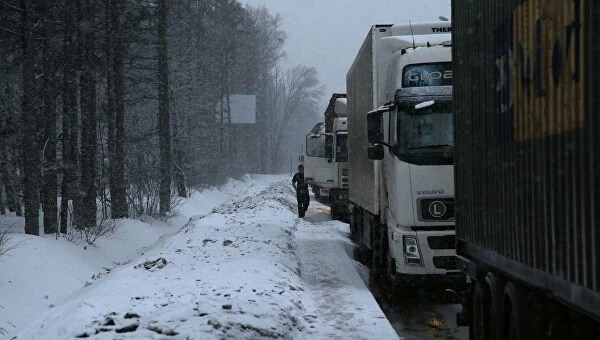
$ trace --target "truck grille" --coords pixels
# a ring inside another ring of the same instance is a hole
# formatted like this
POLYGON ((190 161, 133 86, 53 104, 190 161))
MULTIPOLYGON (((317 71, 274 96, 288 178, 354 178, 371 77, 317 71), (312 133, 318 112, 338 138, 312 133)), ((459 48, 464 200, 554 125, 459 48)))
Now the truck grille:
POLYGON ((435 267, 439 269, 450 270, 457 270, 457 266, 456 257, 454 256, 434 256, 433 259, 433 263, 435 267))
POLYGON ((455 236, 453 235, 447 235, 445 236, 431 236, 427 237, 427 241, 430 249, 436 249, 434 250, 443 249, 455 249, 455 236))

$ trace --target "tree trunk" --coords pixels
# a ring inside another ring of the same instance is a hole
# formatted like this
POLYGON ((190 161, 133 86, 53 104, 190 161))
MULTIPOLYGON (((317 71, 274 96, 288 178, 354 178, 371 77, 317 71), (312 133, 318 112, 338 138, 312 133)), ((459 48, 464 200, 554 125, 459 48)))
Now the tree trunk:
POLYGON ((38 180, 40 175, 39 168, 38 146, 36 142, 36 122, 38 117, 35 113, 35 97, 34 52, 32 29, 33 6, 31 0, 21 0, 22 16, 23 67, 23 88, 22 109, 23 125, 22 142, 23 178, 25 213, 25 234, 39 235, 39 185, 38 180))
POLYGON ((158 6, 157 10, 158 18, 158 83, 159 81, 158 92, 159 102, 158 123, 160 150, 160 178, 161 176, 159 199, 160 209, 159 214, 164 217, 170 209, 171 198, 170 194, 171 186, 171 136, 170 125, 169 102, 169 90, 168 49, 166 36, 167 24, 167 13, 166 0, 158 0, 158 6))
POLYGON ((187 197, 186 181, 185 177, 185 173, 183 169, 183 158, 181 149, 178 147, 176 147, 175 154, 176 161, 175 168, 175 182, 178 196, 183 198, 187 197))
POLYGON ((5 180, 5 186, 7 201, 8 208, 10 212, 15 212, 16 216, 23 216, 23 214, 20 200, 15 190, 15 184, 13 179, 7 175, 7 177, 5 180))
POLYGON ((186 182, 185 177, 185 173, 183 169, 183 159, 182 138, 179 133, 177 117, 176 112, 173 112, 173 125, 172 129, 173 131, 174 151, 173 149, 174 157, 174 178, 175 184, 177 191, 177 195, 184 198, 187 197, 186 182))
POLYGON ((123 62, 124 46, 122 40, 122 34, 120 26, 119 4, 119 0, 107 0, 107 7, 109 10, 109 20, 108 49, 107 54, 109 59, 107 76, 108 88, 109 113, 108 122, 109 136, 108 140, 109 160, 109 180, 111 203, 111 210, 112 218, 124 218, 128 217, 128 209, 126 197, 125 174, 124 115, 124 94, 123 71, 123 62))
MULTIPOLYGON (((19 152, 16 148, 16 140, 11 143, 2 144, 2 151, 5 161, 3 169, 5 176, 4 181, 8 208, 10 212, 15 212, 17 216, 23 216, 21 200, 19 193, 19 183, 17 174, 18 162, 16 158, 19 152), (11 149, 11 145, 15 146, 15 149, 11 149)), ((7 109, 6 126, 14 126, 18 125, 18 120, 15 108, 15 91, 13 90, 7 84, 6 91, 7 109)))
MULTIPOLYGON (((58 229, 57 202, 57 190, 58 184, 56 166, 57 159, 56 154, 56 116, 54 68, 54 60, 52 51, 49 43, 50 33, 50 21, 48 17, 45 17, 42 24, 42 28, 44 33, 44 87, 43 91, 44 99, 44 110, 45 124, 43 154, 44 158, 43 163, 42 205, 44 214, 43 222, 45 234, 57 233, 58 229)), ((43 7, 42 12, 49 16, 50 10, 49 6, 47 2, 43 2, 43 7)))
MULTIPOLYGON (((6 210, 5 203, 3 195, 4 191, 3 180, 4 177, 0 168, 0 215, 4 215, 6 214, 6 210)), ((1 139, 0 141, 1 143, 1 139)))
POLYGON ((0 145, 0 152, 2 152, 3 157, 3 161, 0 165, 0 172, 4 173, 3 179, 7 205, 9 212, 15 212, 17 216, 22 216, 22 212, 20 202, 16 192, 15 191, 16 183, 15 185, 14 166, 12 156, 12 152, 9 148, 9 143, 0 145))
MULTIPOLYGON (((0 133, 0 214, 5 216, 6 212, 6 206, 8 202, 5 203, 3 193, 5 192, 4 187, 4 183, 6 175, 5 172, 5 164, 7 163, 7 159, 8 155, 5 152, 5 148, 4 146, 8 144, 8 138, 7 133, 0 133)), ((7 126, 7 121, 9 113, 9 109, 7 106, 7 101, 2 93, 0 93, 0 131, 5 131, 7 126)))
POLYGON ((68 224, 69 208, 68 202, 75 199, 77 191, 77 165, 78 161, 77 142, 78 131, 79 127, 78 122, 78 114, 76 109, 77 99, 76 79, 77 57, 76 42, 74 38, 75 28, 75 23, 76 0, 66 0, 65 13, 64 57, 63 80, 62 98, 63 104, 62 131, 63 173, 61 193, 60 233, 66 233, 68 224))
POLYGON ((278 126, 274 129, 275 131, 272 137, 271 152, 272 157, 271 162, 271 173, 279 173, 280 167, 280 159, 281 139, 282 127, 278 126))
POLYGON ((88 228, 96 226, 97 206, 96 208, 97 189, 96 185, 97 171, 97 120, 96 103, 97 99, 96 88, 97 81, 94 62, 92 61, 95 56, 95 44, 94 13, 95 7, 92 0, 89 0, 84 3, 83 16, 84 24, 80 25, 86 28, 82 35, 83 41, 81 45, 81 55, 83 62, 83 70, 81 80, 81 101, 82 122, 81 145, 80 168, 80 197, 77 222, 78 228, 88 228))

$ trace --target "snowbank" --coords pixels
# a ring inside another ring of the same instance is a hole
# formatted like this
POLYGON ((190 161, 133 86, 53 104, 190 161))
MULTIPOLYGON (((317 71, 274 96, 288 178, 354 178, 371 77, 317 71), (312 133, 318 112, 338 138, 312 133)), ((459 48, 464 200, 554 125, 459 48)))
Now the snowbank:
POLYGON ((263 178, 259 176, 245 176, 242 181, 231 179, 221 188, 213 188, 199 192, 194 192, 190 198, 184 201, 179 214, 166 222, 152 220, 147 222, 125 219, 119 221, 117 231, 111 236, 97 240, 95 246, 88 246, 83 243, 76 245, 62 238, 56 239, 54 235, 39 237, 24 234, 24 219, 10 214, 6 216, 0 216, 0 224, 11 226, 12 242, 22 244, 6 256, 0 257, 0 339, 4 337, 9 338, 21 328, 28 325, 46 311, 61 302, 76 290, 89 284, 110 272, 120 265, 130 263, 139 257, 150 247, 160 245, 161 239, 175 233, 194 215, 208 214, 213 208, 233 199, 239 194, 245 194, 248 189, 244 184, 256 177, 259 183, 263 178))
POLYGON ((52 308, 18 335, 18 339, 61 339, 87 336, 99 339, 128 338, 144 339, 185 338, 197 339, 246 338, 313 338, 394 339, 398 337, 358 274, 355 262, 348 256, 352 246, 347 239, 347 225, 329 220, 327 208, 314 203, 304 219, 297 219, 295 212, 295 198, 290 188, 288 176, 252 176, 239 181, 231 181, 219 190, 209 190, 210 194, 195 194, 182 208, 182 215, 193 215, 191 219, 180 231, 163 236, 157 244, 144 250, 143 255, 112 270, 73 294, 62 303, 52 308), (208 212, 202 200, 227 203, 208 212))

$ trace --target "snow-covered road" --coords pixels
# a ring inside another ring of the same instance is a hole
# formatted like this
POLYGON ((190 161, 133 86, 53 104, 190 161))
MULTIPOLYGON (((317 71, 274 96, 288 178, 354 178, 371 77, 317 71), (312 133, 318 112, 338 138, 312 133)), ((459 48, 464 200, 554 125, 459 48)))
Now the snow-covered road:
POLYGON ((330 219, 326 208, 313 200, 305 218, 300 220, 295 213, 295 199, 287 176, 248 176, 244 181, 245 186, 227 203, 206 214, 195 216, 178 232, 165 237, 144 252, 143 256, 117 268, 76 292, 65 301, 49 310, 19 334, 18 339, 62 339, 80 337, 103 339, 125 338, 150 339, 179 338, 183 339, 246 338, 394 339, 398 337, 358 273, 364 269, 351 258, 352 245, 347 237, 347 225, 330 219))
POLYGON ((388 322, 376 303, 373 297, 358 274, 359 266, 352 258, 352 245, 347 237, 347 225, 339 222, 330 220, 329 210, 318 203, 313 202, 317 206, 309 209, 304 220, 300 222, 296 237, 298 255, 301 260, 301 277, 303 282, 316 304, 310 306, 310 314, 319 317, 314 321, 319 324, 319 334, 329 337, 340 337, 351 334, 353 338, 373 338, 373 332, 381 327, 387 327, 388 322))

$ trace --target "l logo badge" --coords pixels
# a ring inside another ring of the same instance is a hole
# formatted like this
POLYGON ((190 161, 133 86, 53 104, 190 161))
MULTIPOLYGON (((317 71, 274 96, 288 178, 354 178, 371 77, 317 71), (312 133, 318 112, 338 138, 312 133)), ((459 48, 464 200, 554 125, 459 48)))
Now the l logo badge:
POLYGON ((443 217, 446 213, 447 209, 445 204, 441 201, 434 201, 432 202, 431 202, 428 209, 431 216, 435 218, 439 218, 443 217))

